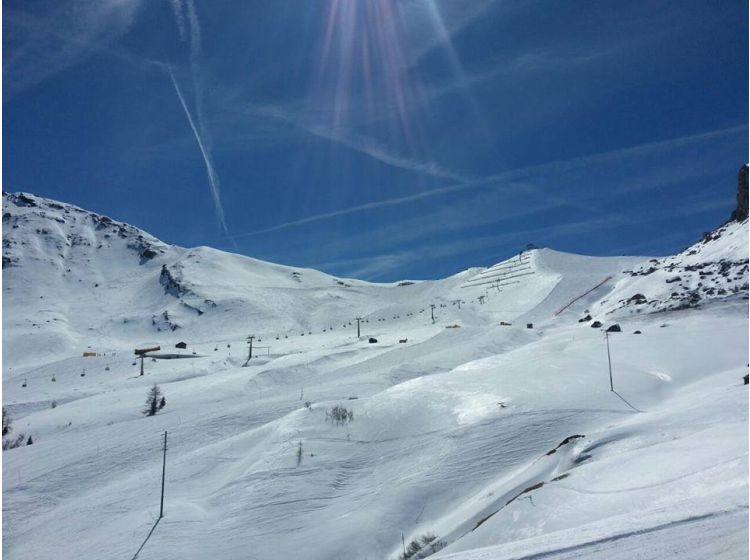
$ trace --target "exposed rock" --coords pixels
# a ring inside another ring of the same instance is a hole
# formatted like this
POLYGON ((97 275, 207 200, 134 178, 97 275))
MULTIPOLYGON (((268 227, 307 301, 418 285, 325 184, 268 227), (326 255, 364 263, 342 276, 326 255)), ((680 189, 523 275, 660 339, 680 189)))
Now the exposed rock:
POLYGON ((737 202, 737 206, 731 215, 729 221, 742 221, 748 218, 748 165, 743 165, 738 172, 738 180, 736 200, 737 202))
POLYGON ((606 329, 606 332, 622 332, 620 327, 619 324, 614 324, 612 325, 606 329))
POLYGON ((189 292, 189 290, 183 286, 180 282, 176 280, 166 265, 163 265, 161 271, 159 281, 164 288, 166 293, 170 294, 176 297, 179 297, 189 292))
POLYGON ((152 249, 146 249, 140 254, 142 259, 147 260, 149 260, 157 256, 158 253, 152 249))
POLYGON ((170 331, 174 331, 181 328, 179 324, 174 323, 169 315, 168 311, 164 310, 161 314, 152 316, 152 326, 156 328, 159 332, 168 330, 170 331))
POLYGON ((567 444, 578 439, 584 438, 586 435, 576 434, 567 437, 553 449, 546 453, 547 456, 554 454, 558 449, 567 444))
POLYGON ((16 194, 11 194, 7 197, 12 201, 18 206, 25 207, 36 207, 38 206, 37 202, 33 198, 29 196, 24 193, 20 193, 16 194))
POLYGON ((595 321, 590 325, 592 329, 593 328, 600 328, 602 325, 603 324, 599 321, 595 321))

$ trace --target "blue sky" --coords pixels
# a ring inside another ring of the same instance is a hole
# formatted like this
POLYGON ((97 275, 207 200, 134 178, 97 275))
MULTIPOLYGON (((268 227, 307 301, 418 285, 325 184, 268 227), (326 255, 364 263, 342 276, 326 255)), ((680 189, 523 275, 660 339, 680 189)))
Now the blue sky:
POLYGON ((284 264, 315 267, 337 275, 382 281, 442 277, 472 266, 489 265, 512 255, 528 243, 589 255, 662 254, 677 252, 726 219, 733 208, 737 169, 748 159, 748 9, 745 0, 704 1, 300 0, 70 0, 64 1, 12 0, 3 2, 3 191, 26 191, 66 201, 139 226, 167 242, 185 246, 206 245, 284 264))

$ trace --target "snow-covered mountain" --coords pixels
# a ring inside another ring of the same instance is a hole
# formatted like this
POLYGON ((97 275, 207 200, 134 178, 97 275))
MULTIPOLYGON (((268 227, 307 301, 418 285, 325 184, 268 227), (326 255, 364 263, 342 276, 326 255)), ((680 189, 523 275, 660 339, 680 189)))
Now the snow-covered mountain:
POLYGON ((204 247, 189 249, 169 245, 132 226, 59 202, 21 193, 3 195, 3 400, 13 419, 13 433, 33 434, 34 444, 3 453, 4 552, 10 558, 132 557, 156 520, 161 467, 158 438, 169 430, 165 516, 138 558, 371 558, 422 557, 434 551, 456 558, 589 557, 659 557, 679 549, 688 558, 747 555, 747 391, 741 379, 747 371, 748 221, 732 220, 680 254, 668 257, 589 257, 536 248, 489 267, 471 269, 442 280, 376 284, 265 262, 204 247), (186 359, 147 361, 143 378, 133 357, 134 348, 152 344, 186 359), (148 387, 158 382, 168 405, 153 418, 139 413, 148 387), (611 391, 604 329, 616 324, 622 331, 609 337, 615 392, 611 391), (355 413, 352 421, 332 422, 329 415, 337 405, 355 413), (255 335, 255 356, 247 363, 246 336, 255 335))

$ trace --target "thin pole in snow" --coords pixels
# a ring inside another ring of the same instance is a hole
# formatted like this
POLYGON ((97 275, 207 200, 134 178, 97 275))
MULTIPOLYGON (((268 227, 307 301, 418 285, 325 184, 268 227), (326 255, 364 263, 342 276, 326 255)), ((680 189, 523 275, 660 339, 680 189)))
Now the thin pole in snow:
POLYGON ((164 516, 163 511, 164 499, 165 477, 166 460, 167 440, 167 431, 164 432, 163 455, 163 464, 162 477, 161 494, 160 511, 159 520, 164 516))
POLYGON ((614 392, 613 383, 612 368, 611 363, 611 359, 609 343, 608 332, 605 331, 605 337, 607 349, 608 360, 609 374, 611 391, 614 392))
POLYGON ((360 338, 360 321, 363 319, 360 317, 356 317, 357 325, 357 338, 360 338))
POLYGON ((406 558, 405 541, 403 531, 401 535, 402 537, 402 542, 403 554, 403 558, 406 558))

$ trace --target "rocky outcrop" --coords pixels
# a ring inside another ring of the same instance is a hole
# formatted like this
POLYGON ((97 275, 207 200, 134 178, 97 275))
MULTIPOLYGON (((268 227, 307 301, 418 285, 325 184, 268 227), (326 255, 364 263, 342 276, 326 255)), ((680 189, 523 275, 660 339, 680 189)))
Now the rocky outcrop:
POLYGON ((160 274, 159 282, 164 288, 166 293, 178 298, 186 294, 192 294, 191 290, 181 284, 181 283, 172 273, 165 263, 162 267, 160 274))
POLYGON ((737 203, 737 206, 731 215, 729 221, 742 221, 748 218, 748 165, 743 165, 738 172, 738 182, 736 199, 737 203))

